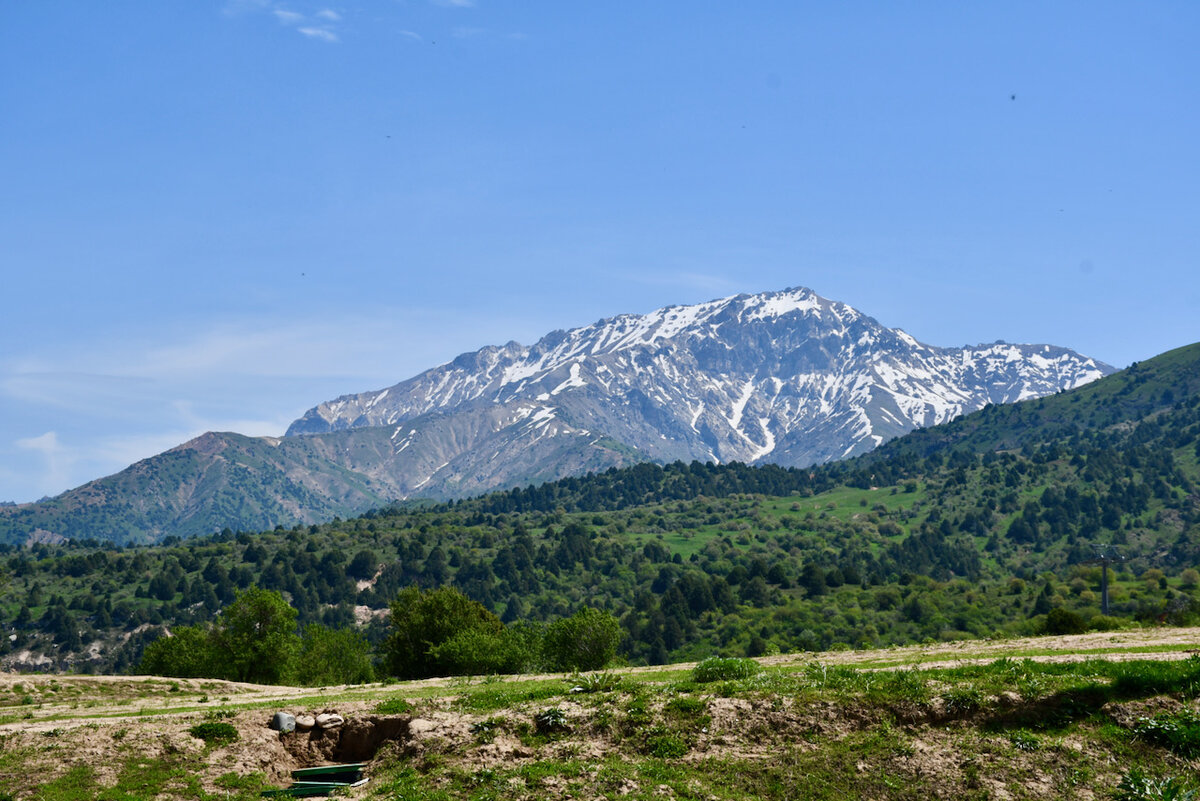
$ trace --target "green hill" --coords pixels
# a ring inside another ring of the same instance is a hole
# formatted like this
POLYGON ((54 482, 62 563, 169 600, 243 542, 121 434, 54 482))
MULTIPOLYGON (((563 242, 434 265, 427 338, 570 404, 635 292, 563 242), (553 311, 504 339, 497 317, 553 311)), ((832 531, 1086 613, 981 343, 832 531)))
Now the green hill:
POLYGON ((1012 450, 1084 437, 1096 443, 1110 436, 1119 437, 1122 427, 1138 423, 1175 408, 1179 402, 1195 398, 1200 392, 1200 342, 1176 349, 1074 390, 1022 403, 989 407, 946 424, 916 431, 888 443, 862 458, 867 463, 885 463, 905 460, 953 449, 963 449, 979 454, 995 451, 1012 450))
MULTIPOLYGON (((1047 612, 1060 608, 1072 625, 1104 628, 1135 620, 1183 622, 1195 618, 1200 549, 1197 452, 1200 447, 1200 397, 1194 385, 1200 348, 1192 345, 1076 391, 974 415, 897 441, 868 457, 812 470, 693 464, 644 465, 431 507, 384 509, 347 521, 169 542, 167 547, 113 548, 94 541, 6 549, 0 617, 17 637, 0 648, 51 665, 100 670, 128 666, 159 625, 208 621, 239 589, 253 584, 283 592, 303 621, 339 626, 376 618, 403 586, 453 584, 507 620, 547 621, 567 616, 585 603, 611 611, 623 624, 622 657, 634 663, 657 663, 718 652, 740 655, 1033 633, 1047 627, 1047 612), (1085 563, 1096 543, 1117 546, 1125 558, 1112 583, 1113 619, 1098 617, 1099 568, 1085 563)), ((377 642, 385 629, 377 622, 366 630, 377 642)))

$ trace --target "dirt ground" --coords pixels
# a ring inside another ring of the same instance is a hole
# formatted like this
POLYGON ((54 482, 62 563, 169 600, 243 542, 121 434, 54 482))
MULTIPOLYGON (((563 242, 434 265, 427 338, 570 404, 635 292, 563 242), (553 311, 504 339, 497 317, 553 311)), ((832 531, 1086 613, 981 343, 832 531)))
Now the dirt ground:
MULTIPOLYGON (((170 753, 204 755, 209 768, 201 778, 210 789, 219 775, 263 772, 272 783, 286 784, 292 768, 371 758, 383 742, 419 750, 424 744, 471 744, 471 725, 487 716, 453 711, 449 696, 421 701, 417 715, 382 716, 372 711, 382 699, 413 696, 420 688, 449 686, 450 679, 356 687, 303 688, 255 685, 200 679, 124 676, 90 676, 0 673, 0 749, 29 754, 24 770, 54 776, 74 764, 92 764, 100 781, 109 783, 130 753, 152 758, 170 753), (345 729, 335 737, 321 734, 281 735, 267 726, 275 710, 293 713, 335 711, 346 718, 345 729), (210 750, 188 730, 224 708, 219 718, 238 729, 239 740, 210 750)), ((890 649, 773 656, 758 660, 770 666, 812 662, 880 669, 912 667, 951 667, 1009 656, 1044 661, 1064 661, 1100 657, 1111 660, 1185 658, 1200 650, 1200 628, 1156 628, 1140 630, 1014 640, 943 643, 890 649)), ((739 749, 743 739, 717 736, 722 729, 740 733, 758 717, 743 699, 713 699, 713 733, 702 740, 702 748, 739 749)), ((483 766, 529 756, 515 738, 502 736, 483 747, 471 749, 469 759, 483 766)), ((835 726, 844 713, 830 708, 754 723, 769 726, 835 726)), ((634 674, 692 667, 691 665, 622 669, 634 674)), ((933 731, 929 748, 941 748, 931 741, 952 735, 933 731)), ((848 726, 864 726, 870 721, 846 720, 848 726)), ((920 747, 906 759, 923 759, 920 747)))

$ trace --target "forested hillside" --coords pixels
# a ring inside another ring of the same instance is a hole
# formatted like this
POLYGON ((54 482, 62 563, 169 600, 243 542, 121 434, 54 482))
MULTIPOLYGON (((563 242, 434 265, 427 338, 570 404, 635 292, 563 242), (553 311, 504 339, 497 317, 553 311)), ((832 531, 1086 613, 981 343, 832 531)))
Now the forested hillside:
POLYGON ((362 623, 371 642, 380 643, 388 630, 380 617, 403 588, 454 586, 507 621, 555 621, 587 605, 608 611, 622 623, 621 656, 632 663, 654 663, 718 653, 741 655, 1027 633, 1055 627, 1114 627, 1131 620, 1181 622, 1195 618, 1199 565, 1200 397, 1195 386, 1200 349, 1192 345, 1072 392, 1008 407, 992 407, 942 427, 916 433, 863 458, 812 470, 701 464, 645 465, 427 508, 380 510, 352 520, 257 533, 235 532, 158 547, 115 549, 94 543, 7 549, 4 558, 0 618, 12 636, 2 643, 7 664, 109 670, 128 668, 161 627, 209 621, 243 589, 253 585, 283 593, 302 623, 321 622, 336 628, 362 623), (1099 617, 1099 567, 1087 563, 1097 544, 1116 546, 1123 557, 1111 586, 1112 615, 1099 617))

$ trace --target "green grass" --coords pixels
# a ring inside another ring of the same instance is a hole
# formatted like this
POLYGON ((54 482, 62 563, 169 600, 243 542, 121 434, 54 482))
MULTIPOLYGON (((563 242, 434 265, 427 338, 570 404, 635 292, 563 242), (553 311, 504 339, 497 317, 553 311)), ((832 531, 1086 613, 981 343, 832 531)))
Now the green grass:
POLYGON ((379 702, 375 707, 375 711, 382 714, 401 714, 410 712, 414 710, 414 706, 404 698, 396 696, 379 702))
POLYGON ((455 707, 464 711, 479 712, 486 712, 534 701, 563 696, 567 693, 568 689, 561 680, 542 680, 538 681, 506 681, 484 685, 459 695, 455 702, 455 707))
POLYGON ((113 786, 100 785, 93 767, 86 765, 74 766, 58 778, 37 785, 29 797, 42 801, 143 801, 161 796, 202 801, 247 801, 258 798, 261 791, 267 786, 261 772, 245 776, 227 773, 216 780, 219 792, 205 793, 198 777, 199 762, 187 757, 174 756, 159 758, 132 758, 123 763, 113 786))

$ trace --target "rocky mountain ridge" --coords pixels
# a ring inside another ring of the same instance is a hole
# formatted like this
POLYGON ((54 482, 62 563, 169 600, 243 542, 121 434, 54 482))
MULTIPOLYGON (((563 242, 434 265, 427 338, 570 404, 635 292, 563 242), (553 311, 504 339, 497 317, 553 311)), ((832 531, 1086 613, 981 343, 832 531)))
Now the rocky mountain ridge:
POLYGON ((468 413, 483 406, 507 410, 502 426, 543 436, 600 432, 657 460, 764 461, 802 467, 859 454, 912 429, 937 424, 992 403, 1008 403, 1070 389, 1112 372, 1109 366, 1057 346, 996 344, 944 349, 922 344, 900 329, 890 329, 849 306, 820 297, 804 287, 773 293, 737 296, 690 306, 667 307, 645 315, 622 315, 573 330, 552 332, 530 348, 511 342, 502 347, 487 347, 382 390, 341 397, 313 408, 287 430, 290 436, 372 426, 394 426, 398 449, 413 446, 421 434, 410 422, 422 415, 468 413), (547 428, 556 419, 562 428, 547 428))

